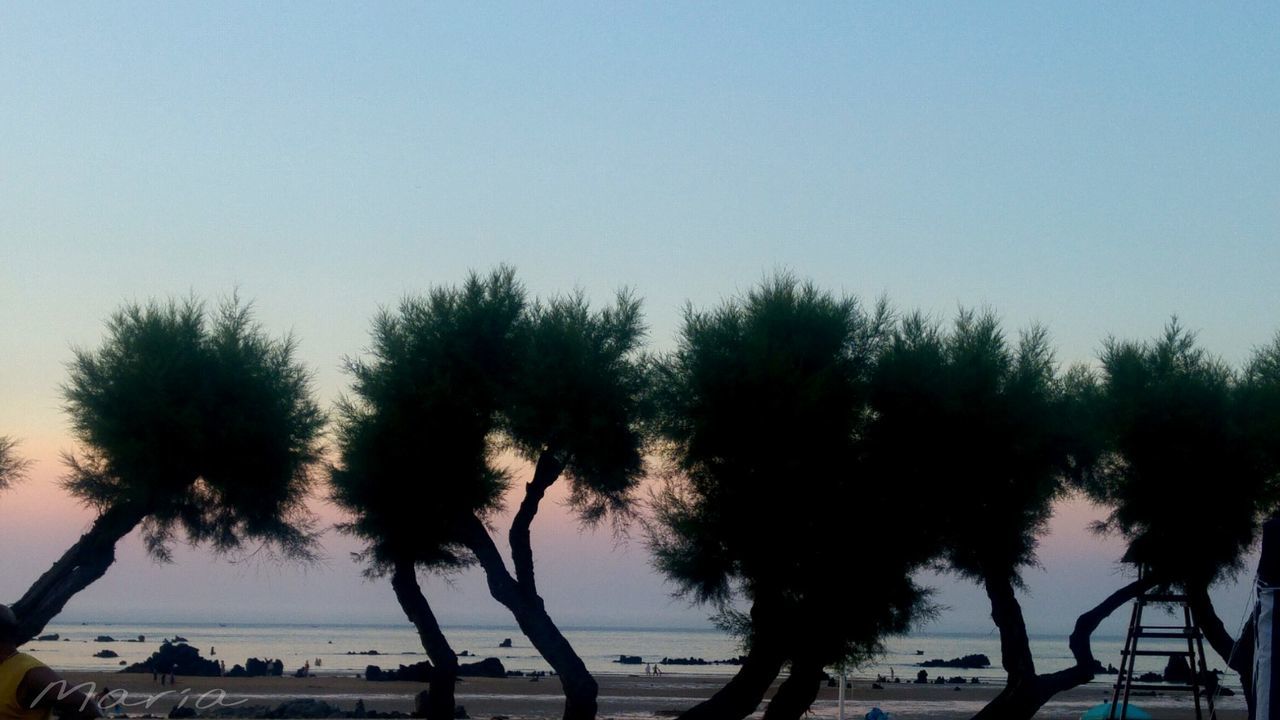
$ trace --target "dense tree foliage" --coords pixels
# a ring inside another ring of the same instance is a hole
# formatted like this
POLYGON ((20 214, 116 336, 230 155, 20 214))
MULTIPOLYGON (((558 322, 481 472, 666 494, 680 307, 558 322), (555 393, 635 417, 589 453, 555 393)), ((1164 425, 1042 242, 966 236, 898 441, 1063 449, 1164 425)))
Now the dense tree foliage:
POLYGON ((1016 591, 1022 584, 1022 570, 1035 562, 1035 549, 1057 498, 1065 491, 1064 479, 1078 467, 1078 455, 1088 444, 1076 436, 1071 420, 1078 416, 1077 396, 1059 373, 1045 329, 1037 327, 1023 333, 1017 343, 1008 342, 994 314, 963 310, 948 329, 916 313, 903 318, 878 358, 874 374, 872 404, 876 418, 868 433, 879 473, 889 482, 905 482, 917 493, 918 541, 933 544, 942 567, 982 584, 991 603, 993 619, 1001 632, 1002 660, 1009 679, 989 711, 1003 717, 1030 716, 1067 678, 1038 677, 1016 591))
POLYGON ((1209 642, 1240 674, 1248 689, 1253 656, 1246 644, 1242 652, 1217 616, 1207 594, 1211 584, 1238 574, 1247 551, 1257 542, 1262 523, 1280 501, 1280 434, 1280 341, 1259 350, 1240 374, 1205 351, 1175 319, 1160 339, 1146 343, 1110 340, 1105 347, 1096 394, 1095 425, 1104 441, 1103 454, 1085 486, 1090 496, 1110 510, 1102 529, 1120 535, 1127 544, 1125 559, 1140 566, 1152 581, 1186 591, 1209 642))
MULTIPOLYGON (((1010 340, 993 313, 962 310, 952 324, 870 308, 782 274, 711 310, 687 309, 674 351, 655 359, 643 355, 645 329, 639 298, 625 291, 604 308, 593 308, 582 292, 531 301, 510 268, 404 300, 374 318, 369 352, 348 362, 351 393, 337 404, 337 455, 329 473, 329 497, 350 514, 342 529, 366 542, 366 573, 386 577, 433 663, 429 718, 453 717, 457 660, 418 581, 419 572, 447 574, 478 563, 493 597, 506 607, 562 681, 566 719, 595 718, 598 684, 547 611, 537 586, 531 529, 547 494, 563 479, 569 505, 584 527, 631 520, 654 436, 666 467, 646 527, 656 566, 695 602, 710 605, 748 647, 744 666, 718 694, 686 712, 685 719, 745 717, 755 711, 784 667, 791 669, 766 709, 766 720, 797 719, 815 699, 825 669, 872 659, 885 639, 931 613, 928 591, 911 580, 920 567, 938 567, 983 585, 999 632, 1007 685, 978 717, 1030 718, 1052 695, 1093 679, 1090 635, 1109 614, 1152 587, 1184 590, 1209 642, 1251 686, 1250 631, 1236 642, 1208 600, 1211 586, 1236 576, 1280 498, 1280 335, 1237 371, 1211 355, 1175 321, 1153 342, 1108 341, 1097 368, 1059 369, 1045 329, 1035 327, 1010 340), (1099 529, 1118 535, 1142 574, 1079 616, 1068 644, 1075 664, 1054 673, 1038 673, 1018 595, 1057 499, 1080 490, 1109 512, 1099 529), (511 481, 498 456, 512 453, 532 466, 506 532, 511 554, 505 558, 492 533, 511 481)), ((79 448, 66 456, 65 489, 98 513, 92 527, 13 605, 28 639, 113 564, 116 542, 138 527, 152 556, 164 560, 180 538, 225 553, 264 550, 297 560, 312 559, 316 534, 306 504, 325 423, 291 338, 270 339, 238 300, 212 310, 192 301, 127 305, 111 317, 99 348, 76 351, 63 392, 79 448)), ((27 467, 9 438, 0 438, 0 491, 21 478, 27 467)))
POLYGON ((639 350, 645 333, 639 300, 624 291, 612 306, 593 311, 581 293, 534 304, 521 324, 513 356, 515 365, 502 411, 503 439, 535 466, 508 531, 514 577, 486 529, 476 520, 467 543, 486 573, 492 596, 509 609, 524 633, 558 674, 566 695, 565 718, 593 718, 597 712, 597 683, 547 612, 536 585, 530 529, 546 493, 562 475, 568 477, 571 505, 588 526, 610 515, 626 517, 643 470, 646 366, 639 350))
POLYGON ((425 297, 404 299, 395 312, 385 311, 375 318, 369 357, 349 361, 353 396, 340 402, 337 432, 340 461, 330 472, 331 497, 352 516, 343 529, 367 541, 371 574, 390 574, 398 602, 416 627, 433 666, 427 716, 433 720, 453 717, 457 659, 416 579, 417 568, 443 573, 462 567, 472 559, 464 544, 471 520, 488 518, 500 505, 508 480, 493 462, 496 451, 491 438, 498 429, 500 403, 505 401, 513 366, 515 341, 525 308, 524 294, 510 270, 502 269, 485 278, 473 275, 459 288, 439 288, 425 297))
POLYGON ((851 524, 867 537, 884 537, 898 525, 891 486, 876 484, 862 466, 859 442, 869 421, 869 378, 877 349, 884 339, 888 316, 883 308, 869 315, 852 299, 835 297, 783 275, 711 312, 687 311, 678 349, 663 361, 657 384, 662 432, 675 473, 671 483, 655 498, 656 520, 650 535, 659 568, 693 599, 725 607, 738 595, 752 606, 746 621, 748 658, 737 678, 712 699, 687 713, 686 717, 741 717, 753 712, 785 660, 792 663, 791 678, 771 704, 766 717, 798 717, 813 700, 824 666, 847 659, 856 662, 873 654, 886 634, 903 631, 923 604, 922 594, 910 580, 911 558, 885 542, 857 561, 858 584, 867 592, 850 592, 843 568, 851 524))
POLYGON ((367 540, 372 571, 389 571, 401 606, 416 625, 434 664, 448 671, 433 673, 433 714, 451 713, 455 658, 415 578, 415 567, 445 572, 477 560, 486 574, 492 595, 511 611, 518 624, 559 675, 566 694, 565 717, 595 717, 597 683, 549 616, 536 586, 530 528, 545 494, 562 475, 568 478, 570 503, 586 524, 628 515, 643 465, 646 369, 638 350, 644 332, 638 299, 623 292, 613 306, 594 312, 581 293, 530 304, 510 269, 502 268, 483 279, 473 275, 460 289, 441 289, 376 318, 370 359, 350 362, 354 396, 340 404, 339 441, 342 459, 331 475, 334 499, 353 514, 345 529, 367 540), (487 528, 507 486, 507 475, 494 463, 496 454, 509 448, 535 466, 509 530, 513 575, 487 528))
POLYGON ((63 394, 81 453, 67 456, 66 490, 100 513, 89 531, 14 604, 25 637, 32 637, 76 594, 102 575, 114 560, 114 544, 140 524, 150 553, 167 560, 169 543, 179 535, 193 543, 206 543, 220 553, 240 551, 250 544, 296 559, 311 559, 314 541, 313 522, 305 507, 324 418, 311 397, 309 373, 294 359, 295 345, 291 339, 273 340, 255 323, 247 306, 232 300, 210 314, 199 301, 189 300, 181 303, 128 305, 110 317, 104 342, 98 350, 77 350, 63 394))

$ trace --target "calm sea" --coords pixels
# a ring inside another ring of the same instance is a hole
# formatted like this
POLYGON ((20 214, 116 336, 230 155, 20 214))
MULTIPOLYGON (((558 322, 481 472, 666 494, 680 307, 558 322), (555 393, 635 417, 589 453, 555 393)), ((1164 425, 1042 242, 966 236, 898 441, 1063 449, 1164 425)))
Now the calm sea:
MULTIPOLYGON (((60 636, 58 641, 32 642, 26 649, 59 669, 109 671, 147 658, 163 639, 181 636, 205 655, 225 662, 228 668, 251 657, 281 659, 289 673, 309 660, 315 671, 324 674, 357 674, 371 664, 389 668, 422 661, 426 658, 410 625, 165 624, 56 624, 45 629, 60 636), (94 653, 108 648, 120 656, 115 659, 95 658, 94 653), (111 636, 115 642, 97 642, 98 636, 111 636)), ((644 668, 616 663, 620 655, 639 656, 646 662, 659 662, 665 657, 695 657, 719 661, 737 656, 741 651, 733 639, 713 630, 626 628, 568 628, 564 632, 593 673, 641 673, 644 668)), ((999 666, 999 637, 995 634, 958 634, 928 633, 890 640, 885 656, 851 674, 864 678, 882 676, 914 680, 922 660, 982 653, 990 658, 994 666, 983 670, 928 669, 929 676, 978 678, 983 682, 1002 682, 1003 673, 999 666)), ((551 669, 515 627, 452 627, 445 630, 455 649, 481 658, 497 656, 508 670, 533 671, 551 669), (513 642, 510 648, 498 647, 507 637, 513 642)), ((1038 670, 1047 673, 1073 664, 1065 637, 1041 636, 1031 639, 1038 670)), ((1095 637, 1093 654, 1103 662, 1119 665, 1123 637, 1095 637)), ((665 666, 665 673, 732 674, 738 669, 732 665, 665 666)), ((1160 671, 1161 660, 1146 657, 1148 664, 1137 669, 1160 671)), ((1238 679, 1232 673, 1224 676, 1224 684, 1238 689, 1238 679)), ((1210 651, 1211 667, 1226 668, 1210 651)), ((1101 675, 1095 682, 1109 685, 1114 678, 1101 675)))

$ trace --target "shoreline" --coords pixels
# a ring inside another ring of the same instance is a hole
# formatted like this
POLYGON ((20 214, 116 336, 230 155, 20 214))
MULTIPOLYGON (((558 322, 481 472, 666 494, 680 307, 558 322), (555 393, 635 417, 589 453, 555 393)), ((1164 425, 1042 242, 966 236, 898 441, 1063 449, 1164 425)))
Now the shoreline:
MULTIPOLYGON (((251 717, 253 706, 276 706, 290 699, 314 699, 351 711, 360 699, 369 711, 412 713, 415 695, 427 687, 420 683, 398 681, 372 682, 347 676, 220 678, 179 677, 176 687, 161 687, 147 675, 95 672, 68 672, 63 675, 71 686, 91 682, 96 689, 126 690, 131 704, 150 700, 150 715, 163 717, 185 697, 185 706, 204 709, 197 701, 205 693, 208 702, 224 693, 225 703, 237 703, 245 712, 224 711, 221 717, 251 717)), ((933 718, 941 720, 967 720, 1001 689, 997 684, 944 686, 904 683, 873 690, 871 681, 858 679, 846 693, 846 717, 852 720, 863 716, 873 707, 880 707, 898 720, 933 718)), ((600 720, 671 717, 711 695, 728 680, 724 675, 678 674, 655 678, 628 674, 600 674, 600 720)), ((541 678, 461 678, 457 688, 457 700, 472 718, 486 719, 501 716, 516 720, 546 720, 559 717, 562 700, 559 682, 553 677, 541 678)), ((1053 720, 1075 720, 1087 708, 1110 699, 1107 687, 1094 683, 1059 695, 1036 716, 1053 720)), ((1189 695, 1174 693, 1162 696, 1137 698, 1134 704, 1160 710, 1161 718, 1194 718, 1189 695)), ((836 718, 837 688, 823 686, 811 718, 836 718)), ((1239 696, 1219 699, 1218 716, 1224 720, 1240 720, 1245 717, 1243 700, 1239 696)), ((148 713, 148 708, 137 706, 127 710, 132 717, 148 713)))

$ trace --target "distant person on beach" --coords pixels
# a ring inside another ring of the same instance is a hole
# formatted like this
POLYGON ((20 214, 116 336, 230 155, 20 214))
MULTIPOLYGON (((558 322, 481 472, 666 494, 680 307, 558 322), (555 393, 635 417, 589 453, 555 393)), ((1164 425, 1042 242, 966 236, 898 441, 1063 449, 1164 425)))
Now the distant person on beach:
POLYGON ((652 665, 648 663, 646 663, 644 672, 646 676, 651 676, 652 674, 652 665))
POLYGON ((55 709, 60 718, 100 718, 101 714, 99 708, 88 695, 67 685, 57 673, 33 657, 18 651, 19 629, 18 619, 9 607, 0 604, 0 720, 48 720, 55 709))
POLYGON ((176 684, 176 673, 177 665, 175 662, 171 667, 169 673, 168 679, 170 687, 176 684))
POLYGON ((655 663, 653 666, 653 675, 658 676, 663 675, 659 664, 655 663))

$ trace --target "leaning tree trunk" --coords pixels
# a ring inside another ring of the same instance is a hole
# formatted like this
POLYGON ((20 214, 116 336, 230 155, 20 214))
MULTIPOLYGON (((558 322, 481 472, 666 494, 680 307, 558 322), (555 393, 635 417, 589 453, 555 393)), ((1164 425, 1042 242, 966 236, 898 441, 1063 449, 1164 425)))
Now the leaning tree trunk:
POLYGON ((761 605, 758 601, 753 605, 751 612, 753 631, 753 636, 745 659, 739 670, 729 682, 712 696, 679 715, 677 720, 740 720, 755 712, 780 672, 786 658, 782 645, 766 630, 771 626, 761 605))
POLYGON ((58 615, 72 597, 103 576, 115 560, 115 545, 143 521, 147 513, 132 505, 123 504, 110 506, 96 518, 89 530, 66 551, 52 567, 40 576, 21 598, 12 604, 11 608, 19 620, 19 644, 27 642, 39 635, 51 619, 58 615))
POLYGON ((1242 631, 1239 640, 1232 636, 1216 612, 1206 588, 1201 587, 1186 590, 1192 613, 1206 640, 1227 665, 1239 675, 1247 706, 1248 718, 1255 717, 1255 701, 1253 675, 1254 655, 1254 618, 1251 614, 1242 631))
POLYGON ((519 583, 511 576, 499 551, 482 522, 473 516, 465 529, 465 543, 476 557, 485 573, 491 595, 511 612, 521 630, 558 675, 566 699, 563 717, 567 720, 591 720, 596 716, 598 685, 580 658, 547 613, 543 600, 534 592, 519 583))
POLYGON ((455 691, 458 673, 458 662, 456 654, 447 641, 431 608, 417 581, 414 562, 400 561, 395 564, 391 582, 400 606, 410 621, 415 625, 422 644, 432 664, 426 711, 427 720, 452 720, 455 716, 455 691))
POLYGON ((1018 705, 1020 698, 1034 696, 1037 675, 1023 613, 1011 578, 994 574, 988 574, 984 577, 983 584, 991 606, 991 616, 1000 634, 1001 646, 1001 662, 1006 674, 1006 685, 1001 691, 976 717, 1004 717, 1006 707, 1018 705))
POLYGON ((1053 673, 1042 675, 1035 674, 1032 666, 1030 677, 1025 676, 1026 663, 1030 656, 1029 644, 1026 640, 1025 622, 1010 583, 1007 592, 997 583, 987 589, 993 605, 993 617, 1002 634, 1002 661, 1007 669, 1011 666, 1018 668, 1019 678, 1015 681, 1012 674, 1006 688, 974 716, 974 720, 1029 720, 1055 695, 1093 680, 1097 663, 1092 654, 1091 636, 1101 622, 1117 609, 1157 584, 1150 576, 1135 581, 1118 590, 1078 618, 1069 639, 1069 647, 1075 660, 1075 665, 1053 673), (1006 640, 1006 627, 1012 635, 1006 640), (1025 654, 1027 660, 1020 659, 1025 654))
POLYGON ((809 711, 819 692, 822 680, 825 674, 821 663, 806 659, 793 660, 789 675, 769 702, 763 720, 798 720, 809 711))

